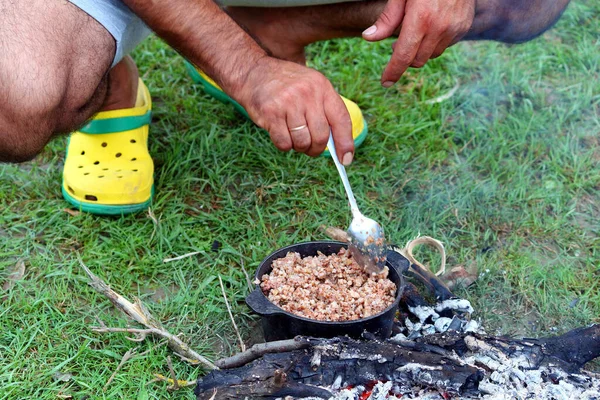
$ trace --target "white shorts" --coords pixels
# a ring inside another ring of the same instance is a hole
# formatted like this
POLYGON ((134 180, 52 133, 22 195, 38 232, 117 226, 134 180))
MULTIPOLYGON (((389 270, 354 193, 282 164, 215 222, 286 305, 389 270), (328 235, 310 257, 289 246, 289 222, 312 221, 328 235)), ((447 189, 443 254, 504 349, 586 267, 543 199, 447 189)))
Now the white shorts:
MULTIPOLYGON (((81 9, 105 27, 114 38, 116 42, 116 50, 113 62, 113 66, 121 60, 124 56, 128 54, 145 38, 150 35, 151 31, 121 0, 68 0, 81 9)), ((276 7, 293 7, 337 3, 349 1, 350 0, 217 0, 216 2, 222 6, 276 7)))

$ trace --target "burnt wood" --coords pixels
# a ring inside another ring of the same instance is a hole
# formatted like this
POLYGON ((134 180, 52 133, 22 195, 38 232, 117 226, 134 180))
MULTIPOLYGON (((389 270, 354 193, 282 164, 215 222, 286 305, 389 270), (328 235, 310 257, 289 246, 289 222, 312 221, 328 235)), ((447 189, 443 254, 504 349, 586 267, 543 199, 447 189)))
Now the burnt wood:
POLYGON ((483 348, 473 348, 473 343, 478 343, 503 353, 509 358, 524 357, 531 361, 530 368, 535 369, 545 365, 551 365, 571 373, 577 373, 587 362, 600 357, 600 324, 567 332, 560 336, 536 339, 515 339, 449 332, 424 336, 414 341, 405 340, 400 342, 369 340, 363 341, 342 337, 327 339, 300 337, 294 340, 304 343, 308 348, 266 354, 247 364, 236 368, 216 370, 197 380, 196 394, 198 400, 253 399, 274 399, 289 396, 293 398, 311 397, 327 399, 332 396, 331 388, 339 389, 336 385, 347 386, 368 385, 374 381, 392 381, 402 386, 411 387, 431 388, 456 396, 477 396, 479 383, 489 371, 479 366, 468 365, 457 358, 469 352, 488 351, 483 348))

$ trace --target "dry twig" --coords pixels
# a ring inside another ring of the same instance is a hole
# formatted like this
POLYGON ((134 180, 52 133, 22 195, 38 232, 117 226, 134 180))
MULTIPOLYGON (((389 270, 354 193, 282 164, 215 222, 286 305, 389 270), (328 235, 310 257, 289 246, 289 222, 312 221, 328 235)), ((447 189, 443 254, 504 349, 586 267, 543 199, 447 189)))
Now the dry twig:
POLYGON ((306 340, 292 339, 284 340, 255 344, 249 349, 233 356, 216 361, 215 364, 220 368, 225 369, 238 367, 246 364, 268 353, 273 353, 297 350, 307 348, 310 346, 310 342, 306 340))
POLYGON ((245 268, 243 259, 241 259, 241 265, 240 263, 243 272, 246 278, 247 283, 249 291, 253 291, 254 288, 253 287, 252 282, 250 278, 248 273, 245 268))
POLYGON ((171 258, 167 258, 163 260, 163 263, 166 263, 183 259, 189 257, 199 254, 201 254, 201 251, 194 251, 196 252, 191 252, 183 255, 171 258))
POLYGON ((123 356, 120 362, 113 373, 112 374, 103 388, 102 391, 105 392, 108 387, 113 380, 117 373, 125 363, 126 362, 136 354, 137 348, 137 347, 133 349, 129 349, 123 356))
POLYGON ((346 231, 336 227, 326 227, 325 225, 321 225, 320 230, 322 231, 331 239, 343 242, 350 242, 350 239, 346 231))
POLYGON ((175 391, 179 389, 178 381, 175 374, 170 356, 167 356, 167 363, 170 373, 173 383, 172 387, 169 388, 169 390, 173 390, 175 391))
POLYGON ((153 221, 154 227, 153 231, 149 239, 148 243, 151 243, 158 229, 159 225, 158 219, 155 216, 151 208, 149 206, 148 210, 148 214, 149 218, 153 221))
POLYGON ((246 351, 246 347, 241 336, 236 323, 233 316, 225 291, 225 290, 222 279, 220 275, 218 275, 218 277, 223 297, 233 326, 238 338, 240 346, 242 352, 246 351))
POLYGON ((64 208, 63 211, 70 215, 75 217, 76 216, 80 215, 81 212, 79 211, 73 210, 68 208, 64 208))
POLYGON ((78 255, 79 262, 82 268, 86 273, 90 279, 89 284, 99 293, 105 296, 119 309, 129 317, 147 328, 148 329, 110 328, 103 326, 92 328, 97 332, 129 332, 139 335, 134 341, 141 341, 144 336, 149 334, 162 339, 166 339, 168 347, 176 353, 180 354, 195 364, 201 364, 210 369, 218 369, 215 365, 207 359, 193 350, 177 336, 170 333, 154 317, 139 299, 135 299, 135 304, 130 301, 113 290, 103 281, 89 270, 78 255))

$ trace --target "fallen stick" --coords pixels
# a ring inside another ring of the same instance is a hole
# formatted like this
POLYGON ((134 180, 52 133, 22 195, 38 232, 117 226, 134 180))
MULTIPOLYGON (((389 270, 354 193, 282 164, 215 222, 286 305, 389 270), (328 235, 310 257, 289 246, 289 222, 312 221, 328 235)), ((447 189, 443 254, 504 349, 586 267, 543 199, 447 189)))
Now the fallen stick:
POLYGON ((135 349, 129 349, 123 356, 121 360, 115 370, 109 378, 102 390, 104 393, 108 387, 113 380, 117 373, 127 361, 131 358, 136 354, 137 348, 133 348, 135 349))
POLYGON ((243 259, 241 259, 240 265, 243 272, 245 276, 249 292, 251 292, 254 288, 251 280, 248 273, 245 268, 243 259))
POLYGON ((298 399, 307 397, 339 400, 353 398, 367 398, 371 390, 365 388, 377 381, 387 382, 394 387, 395 394, 407 398, 459 398, 464 399, 533 398, 600 399, 600 376, 580 369, 588 362, 600 356, 600 325, 592 325, 556 337, 533 339, 512 339, 454 332, 439 333, 420 337, 415 341, 391 339, 385 341, 355 340, 344 337, 325 339, 300 337, 290 340, 262 344, 256 352, 247 358, 236 356, 216 362, 222 369, 213 371, 199 378, 195 392, 198 400, 221 400, 289 398, 298 399), (353 395, 347 392, 356 389, 353 395))
POLYGON ((283 340, 257 344, 254 345, 249 349, 243 352, 227 358, 221 359, 215 362, 218 368, 225 369, 239 367, 259 358, 269 353, 276 353, 292 351, 307 348, 311 345, 309 340, 298 338, 283 340))
POLYGON ((220 275, 218 275, 218 277, 222 293, 227 309, 228 313, 234 329, 237 335, 240 346, 242 352, 247 350, 244 342, 240 334, 239 330, 235 321, 226 295, 225 290, 222 279, 220 275))
POLYGON ((188 253, 175 257, 171 258, 167 258, 163 259, 163 263, 166 263, 179 260, 196 255, 203 253, 200 251, 197 251, 188 253))
POLYGON ((97 276, 91 272, 78 255, 79 262, 82 268, 88 276, 90 280, 89 285, 93 287, 96 291, 109 299, 113 304, 116 307, 129 317, 147 328, 146 330, 136 330, 128 328, 120 328, 92 327, 97 332, 123 332, 138 333, 139 335, 135 341, 141 341, 145 336, 149 334, 162 339, 166 339, 168 347, 176 353, 182 356, 188 361, 194 364, 201 364, 210 369, 218 369, 213 363, 193 350, 177 336, 170 333, 154 317, 139 299, 135 299, 135 304, 130 301, 113 290, 103 281, 97 276))
POLYGON ((173 384, 169 389, 175 391, 179 389, 178 380, 177 380, 175 372, 173 368, 172 362, 170 356, 167 356, 167 362, 169 370, 173 384))

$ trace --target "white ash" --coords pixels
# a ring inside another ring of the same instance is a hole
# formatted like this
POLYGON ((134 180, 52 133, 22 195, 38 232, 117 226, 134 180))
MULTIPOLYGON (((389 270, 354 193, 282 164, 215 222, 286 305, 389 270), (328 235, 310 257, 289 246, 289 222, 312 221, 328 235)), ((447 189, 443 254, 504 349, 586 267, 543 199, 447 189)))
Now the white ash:
POLYGON ((406 339, 413 340, 419 337, 429 335, 437 332, 441 333, 446 331, 451 327, 459 333, 474 333, 485 334, 485 331, 478 321, 471 319, 474 310, 469 301, 465 299, 451 299, 442 301, 433 306, 424 306, 408 307, 410 313, 409 317, 404 320, 404 329, 402 332, 406 339), (453 318, 441 317, 439 313, 452 311, 454 315, 454 319, 457 319, 453 325, 453 318))
POLYGON ((469 320, 463 327, 463 331, 466 333, 479 333, 483 334, 484 332, 483 328, 480 324, 480 323, 474 320, 469 320))
POLYGON ((312 357, 310 361, 311 366, 314 368, 320 366, 321 362, 321 351, 317 349, 315 349, 315 350, 312 357))
MULTIPOLYGON (((496 370, 491 374, 487 374, 483 381, 479 385, 480 393, 474 396, 462 395, 461 399, 501 400, 524 399, 553 400, 600 400, 600 377, 592 373, 587 373, 570 375, 560 370, 549 367, 528 371, 522 371, 518 365, 513 365, 514 360, 510 360, 508 364, 501 364, 494 362, 486 364, 491 358, 474 354, 467 358, 469 364, 476 362, 483 363, 489 368, 500 366, 500 370, 496 370), (542 378, 542 375, 556 374, 559 380, 556 384, 542 378)), ((376 384, 367 400, 395 400, 399 399, 444 400, 445 396, 436 389, 402 388, 389 381, 376 384)), ((353 388, 341 390, 328 400, 356 400, 360 399, 366 388, 360 385, 353 388)), ((400 368, 404 370, 411 370, 420 374, 426 374, 428 368, 415 364, 408 364, 400 368)), ((311 397, 298 400, 312 400, 311 397)))
MULTIPOLYGON (((589 372, 583 372, 579 374, 569 374, 555 367, 549 366, 532 369, 531 360, 517 349, 510 357, 488 343, 473 336, 466 336, 464 341, 470 351, 460 359, 455 353, 452 357, 464 363, 481 369, 485 367, 485 377, 479 384, 479 394, 472 396, 462 395, 461 399, 475 398, 486 400, 537 399, 542 400, 600 400, 600 375, 589 372)), ((392 343, 402 344, 418 337, 437 332, 445 332, 453 322, 459 333, 469 333, 486 334, 480 323, 469 317, 474 311, 468 300, 454 299, 441 302, 432 307, 418 307, 410 308, 413 320, 406 318, 402 332, 389 339, 392 343), (455 315, 454 319, 439 316, 445 310, 453 310, 455 315)), ((446 399, 437 389, 402 386, 401 382, 379 382, 374 388, 367 400, 394 400, 401 399, 438 400, 446 399)), ((337 393, 328 400, 360 400, 367 389, 360 385, 350 389, 341 389, 345 384, 339 377, 329 389, 337 393)), ((415 364, 402 365, 398 370, 419 374, 421 382, 427 381, 427 373, 437 368, 415 364)), ((379 359, 372 355, 360 354, 356 351, 347 351, 339 357, 371 359, 379 359)), ((314 400, 308 398, 300 400, 314 400)), ((380 362, 387 361, 381 358, 380 362)))
POLYGON ((343 381, 343 377, 340 375, 338 375, 334 381, 334 382, 331 387, 332 390, 340 390, 342 386, 343 381))
POLYGON ((438 313, 447 310, 452 310, 464 313, 473 314, 474 310, 469 301, 465 299, 449 299, 436 304, 435 309, 438 313))
POLYGON ((410 312, 419 319, 420 323, 422 324, 430 317, 434 320, 438 318, 439 318, 439 316, 432 307, 426 306, 417 306, 415 307, 408 307, 410 312))
POLYGON ((450 325, 452 321, 452 319, 446 317, 442 317, 440 318, 439 318, 435 321, 434 326, 436 331, 441 333, 446 331, 450 325))
POLYGON ((390 381, 384 383, 378 382, 374 387, 371 394, 368 399, 373 400, 385 400, 396 399, 396 396, 389 396, 389 392, 391 391, 393 385, 394 384, 390 381))

